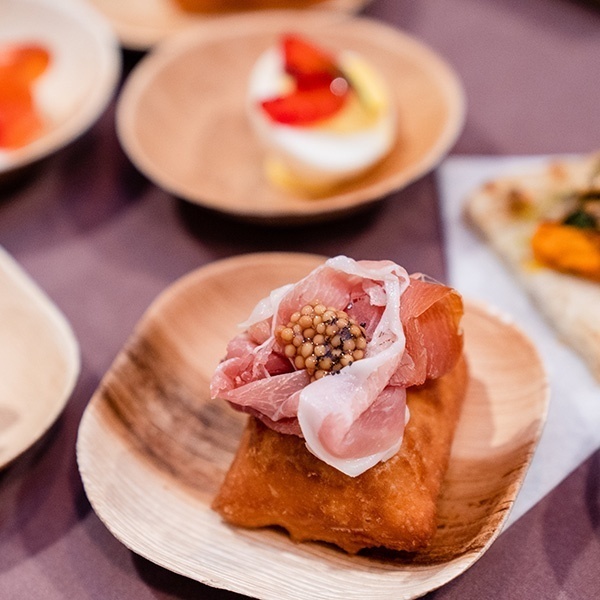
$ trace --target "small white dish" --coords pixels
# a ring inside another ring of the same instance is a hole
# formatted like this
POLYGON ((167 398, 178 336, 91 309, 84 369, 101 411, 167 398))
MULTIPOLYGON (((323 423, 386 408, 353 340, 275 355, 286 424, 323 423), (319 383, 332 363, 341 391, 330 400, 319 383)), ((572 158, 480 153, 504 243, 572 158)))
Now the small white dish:
POLYGON ((38 112, 47 124, 41 136, 24 146, 13 150, 0 149, 0 176, 35 162, 63 147, 85 132, 100 116, 113 96, 121 73, 121 56, 118 41, 110 26, 95 10, 76 0, 0 0, 0 46, 5 44, 36 43, 47 49, 50 54, 50 63, 47 69, 35 82, 34 101, 38 112))

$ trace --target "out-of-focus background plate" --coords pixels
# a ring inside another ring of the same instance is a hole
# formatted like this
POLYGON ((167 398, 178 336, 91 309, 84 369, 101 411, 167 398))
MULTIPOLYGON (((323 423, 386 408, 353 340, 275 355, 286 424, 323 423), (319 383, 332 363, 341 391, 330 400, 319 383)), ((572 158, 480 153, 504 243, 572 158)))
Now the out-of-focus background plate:
MULTIPOLYGON (((87 0, 92 4, 110 20, 123 46, 132 50, 145 50, 169 36, 199 22, 220 17, 215 14, 196 14, 183 10, 175 0, 87 0)), ((357 12, 365 6, 371 0, 325 0, 312 5, 311 9, 329 10, 343 12, 357 12)))
POLYGON ((69 398, 79 373, 80 364, 78 344, 69 324, 61 312, 21 268, 10 255, 0 248, 0 468, 7 465, 40 439, 61 413, 69 398))
POLYGON ((304 11, 277 11, 261 14, 224 18, 210 26, 195 28, 168 40, 138 64, 130 76, 118 101, 117 126, 121 143, 134 164, 155 183, 175 195, 194 203, 246 219, 276 224, 331 218, 374 202, 418 178, 436 165, 455 141, 463 125, 465 105, 462 87, 453 70, 431 50, 416 40, 390 27, 369 19, 304 11), (268 47, 278 42, 281 32, 297 31, 333 50, 352 49, 360 53, 378 69, 389 84, 398 113, 398 139, 390 154, 368 173, 338 188, 328 196, 312 200, 271 186, 263 173, 263 149, 250 128, 246 111, 247 85, 251 69, 258 56, 268 47))
POLYGON ((0 44, 30 42, 41 44, 51 53, 50 66, 36 82, 34 96, 38 110, 48 122, 45 132, 37 139, 21 148, 9 151, 0 149, 0 175, 14 170, 36 161, 63 147, 83 133, 96 121, 114 94, 121 70, 121 56, 118 41, 109 24, 94 10, 78 0, 0 0, 0 44))
POLYGON ((352 557, 324 544, 294 544, 283 531, 268 529, 251 531, 227 526, 209 507, 237 448, 246 417, 209 396, 209 380, 230 339, 258 301, 276 287, 299 279, 324 260, 314 255, 275 253, 241 256, 217 262, 189 274, 171 286, 152 304, 99 386, 81 420, 77 445, 78 463, 87 494, 96 513, 114 535, 131 550, 164 567, 207 584, 256 597, 273 599, 372 598, 400 599, 417 597, 451 580, 475 562, 495 539, 511 508, 538 441, 547 410, 548 390, 544 372, 535 349, 518 329, 483 306, 467 304, 464 325, 470 382, 439 504, 439 529, 429 550, 411 556, 373 552, 352 557))

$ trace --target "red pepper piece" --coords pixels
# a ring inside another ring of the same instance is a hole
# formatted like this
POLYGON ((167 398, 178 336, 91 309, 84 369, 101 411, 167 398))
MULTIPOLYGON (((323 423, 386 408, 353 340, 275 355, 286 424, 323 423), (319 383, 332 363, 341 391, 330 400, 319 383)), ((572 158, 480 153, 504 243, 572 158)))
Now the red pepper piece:
POLYGON ((282 40, 285 68, 286 72, 293 77, 299 90, 307 90, 322 87, 326 87, 337 77, 341 75, 334 57, 322 49, 318 48, 296 35, 288 34, 282 40))
POLYGON ((330 87, 298 91, 285 96, 281 96, 261 102, 263 108, 271 118, 279 123, 291 125, 309 125, 334 115, 341 109, 347 98, 347 94, 339 95, 332 93, 330 87))

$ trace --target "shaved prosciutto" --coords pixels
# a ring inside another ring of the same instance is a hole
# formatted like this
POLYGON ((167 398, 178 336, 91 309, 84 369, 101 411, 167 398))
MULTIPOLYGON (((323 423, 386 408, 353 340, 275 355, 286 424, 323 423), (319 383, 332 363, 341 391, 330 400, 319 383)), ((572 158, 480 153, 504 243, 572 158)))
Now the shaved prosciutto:
POLYGON ((297 283, 274 290, 269 297, 258 303, 250 317, 242 326, 245 330, 229 343, 226 356, 215 371, 211 383, 211 396, 229 401, 234 408, 255 416, 277 432, 302 436, 309 450, 322 460, 348 475, 355 476, 394 455, 400 448, 407 419, 406 388, 443 375, 453 367, 462 352, 460 321, 463 311, 461 296, 452 289, 418 275, 409 276, 403 268, 390 261, 355 261, 343 255, 329 260, 297 283), (283 343, 275 335, 276 326, 287 324, 292 314, 314 300, 346 311, 349 316, 364 327, 368 341, 364 358, 344 367, 337 373, 312 381, 306 370, 297 370, 284 353, 283 343))

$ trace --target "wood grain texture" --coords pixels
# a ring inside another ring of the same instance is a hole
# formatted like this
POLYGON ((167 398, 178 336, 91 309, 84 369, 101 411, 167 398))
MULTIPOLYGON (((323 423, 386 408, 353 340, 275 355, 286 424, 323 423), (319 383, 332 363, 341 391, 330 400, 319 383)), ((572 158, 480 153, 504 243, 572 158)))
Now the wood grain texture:
POLYGON ((54 304, 7 253, 0 247, 0 468, 5 467, 41 438, 58 417, 66 405, 79 374, 80 364, 78 343, 66 319, 54 304))
POLYGON ((522 333, 506 320, 482 307, 468 303, 464 323, 467 355, 471 377, 439 503, 439 527, 429 550, 412 555, 377 551, 351 556, 324 544, 294 544, 284 532, 269 529, 250 531, 226 526, 210 505, 237 447, 245 420, 222 401, 210 401, 207 384, 230 338, 258 300, 280 285, 298 280, 324 259, 313 255, 274 253, 242 256, 217 262, 189 274, 165 291, 149 309, 101 383, 84 414, 79 431, 77 450, 79 467, 90 503, 111 532, 130 549, 162 566, 205 583, 259 598, 390 598, 415 598, 450 581, 476 561, 495 539, 513 503, 536 446, 547 409, 547 384, 537 353, 522 333))
POLYGON ((306 11, 270 11, 251 16, 224 18, 211 26, 198 27, 171 39, 137 65, 125 85, 117 105, 117 130, 124 149, 136 166, 160 187, 186 200, 245 219, 276 224, 321 220, 354 211, 380 200, 388 194, 405 186, 433 168, 453 144, 462 127, 464 116, 463 91, 456 75, 444 61, 423 44, 393 28, 372 20, 306 11), (316 199, 285 191, 270 184, 264 173, 264 150, 248 122, 246 102, 248 79, 255 61, 264 50, 278 42, 281 32, 294 31, 318 40, 331 50, 354 50, 372 63, 389 85, 398 115, 397 142, 387 157, 363 176, 339 186, 329 195, 316 199))
MULTIPOLYGON (((207 22, 212 25, 211 20, 222 16, 216 11, 212 14, 194 14, 184 9, 203 5, 207 7, 220 3, 215 0, 126 0, 89 0, 111 23, 124 47, 134 50, 146 50, 173 35, 199 23, 207 22)), ((298 8, 318 4, 318 10, 345 13, 356 13, 370 2, 367 0, 290 0, 288 8, 298 8)), ((286 0, 266 0, 269 9, 277 6, 285 8, 286 0)), ((224 0, 220 4, 237 5, 237 9, 244 4, 243 0, 237 0, 231 3, 224 0)), ((251 6, 260 4, 260 0, 249 0, 247 11, 254 10, 251 6)))

